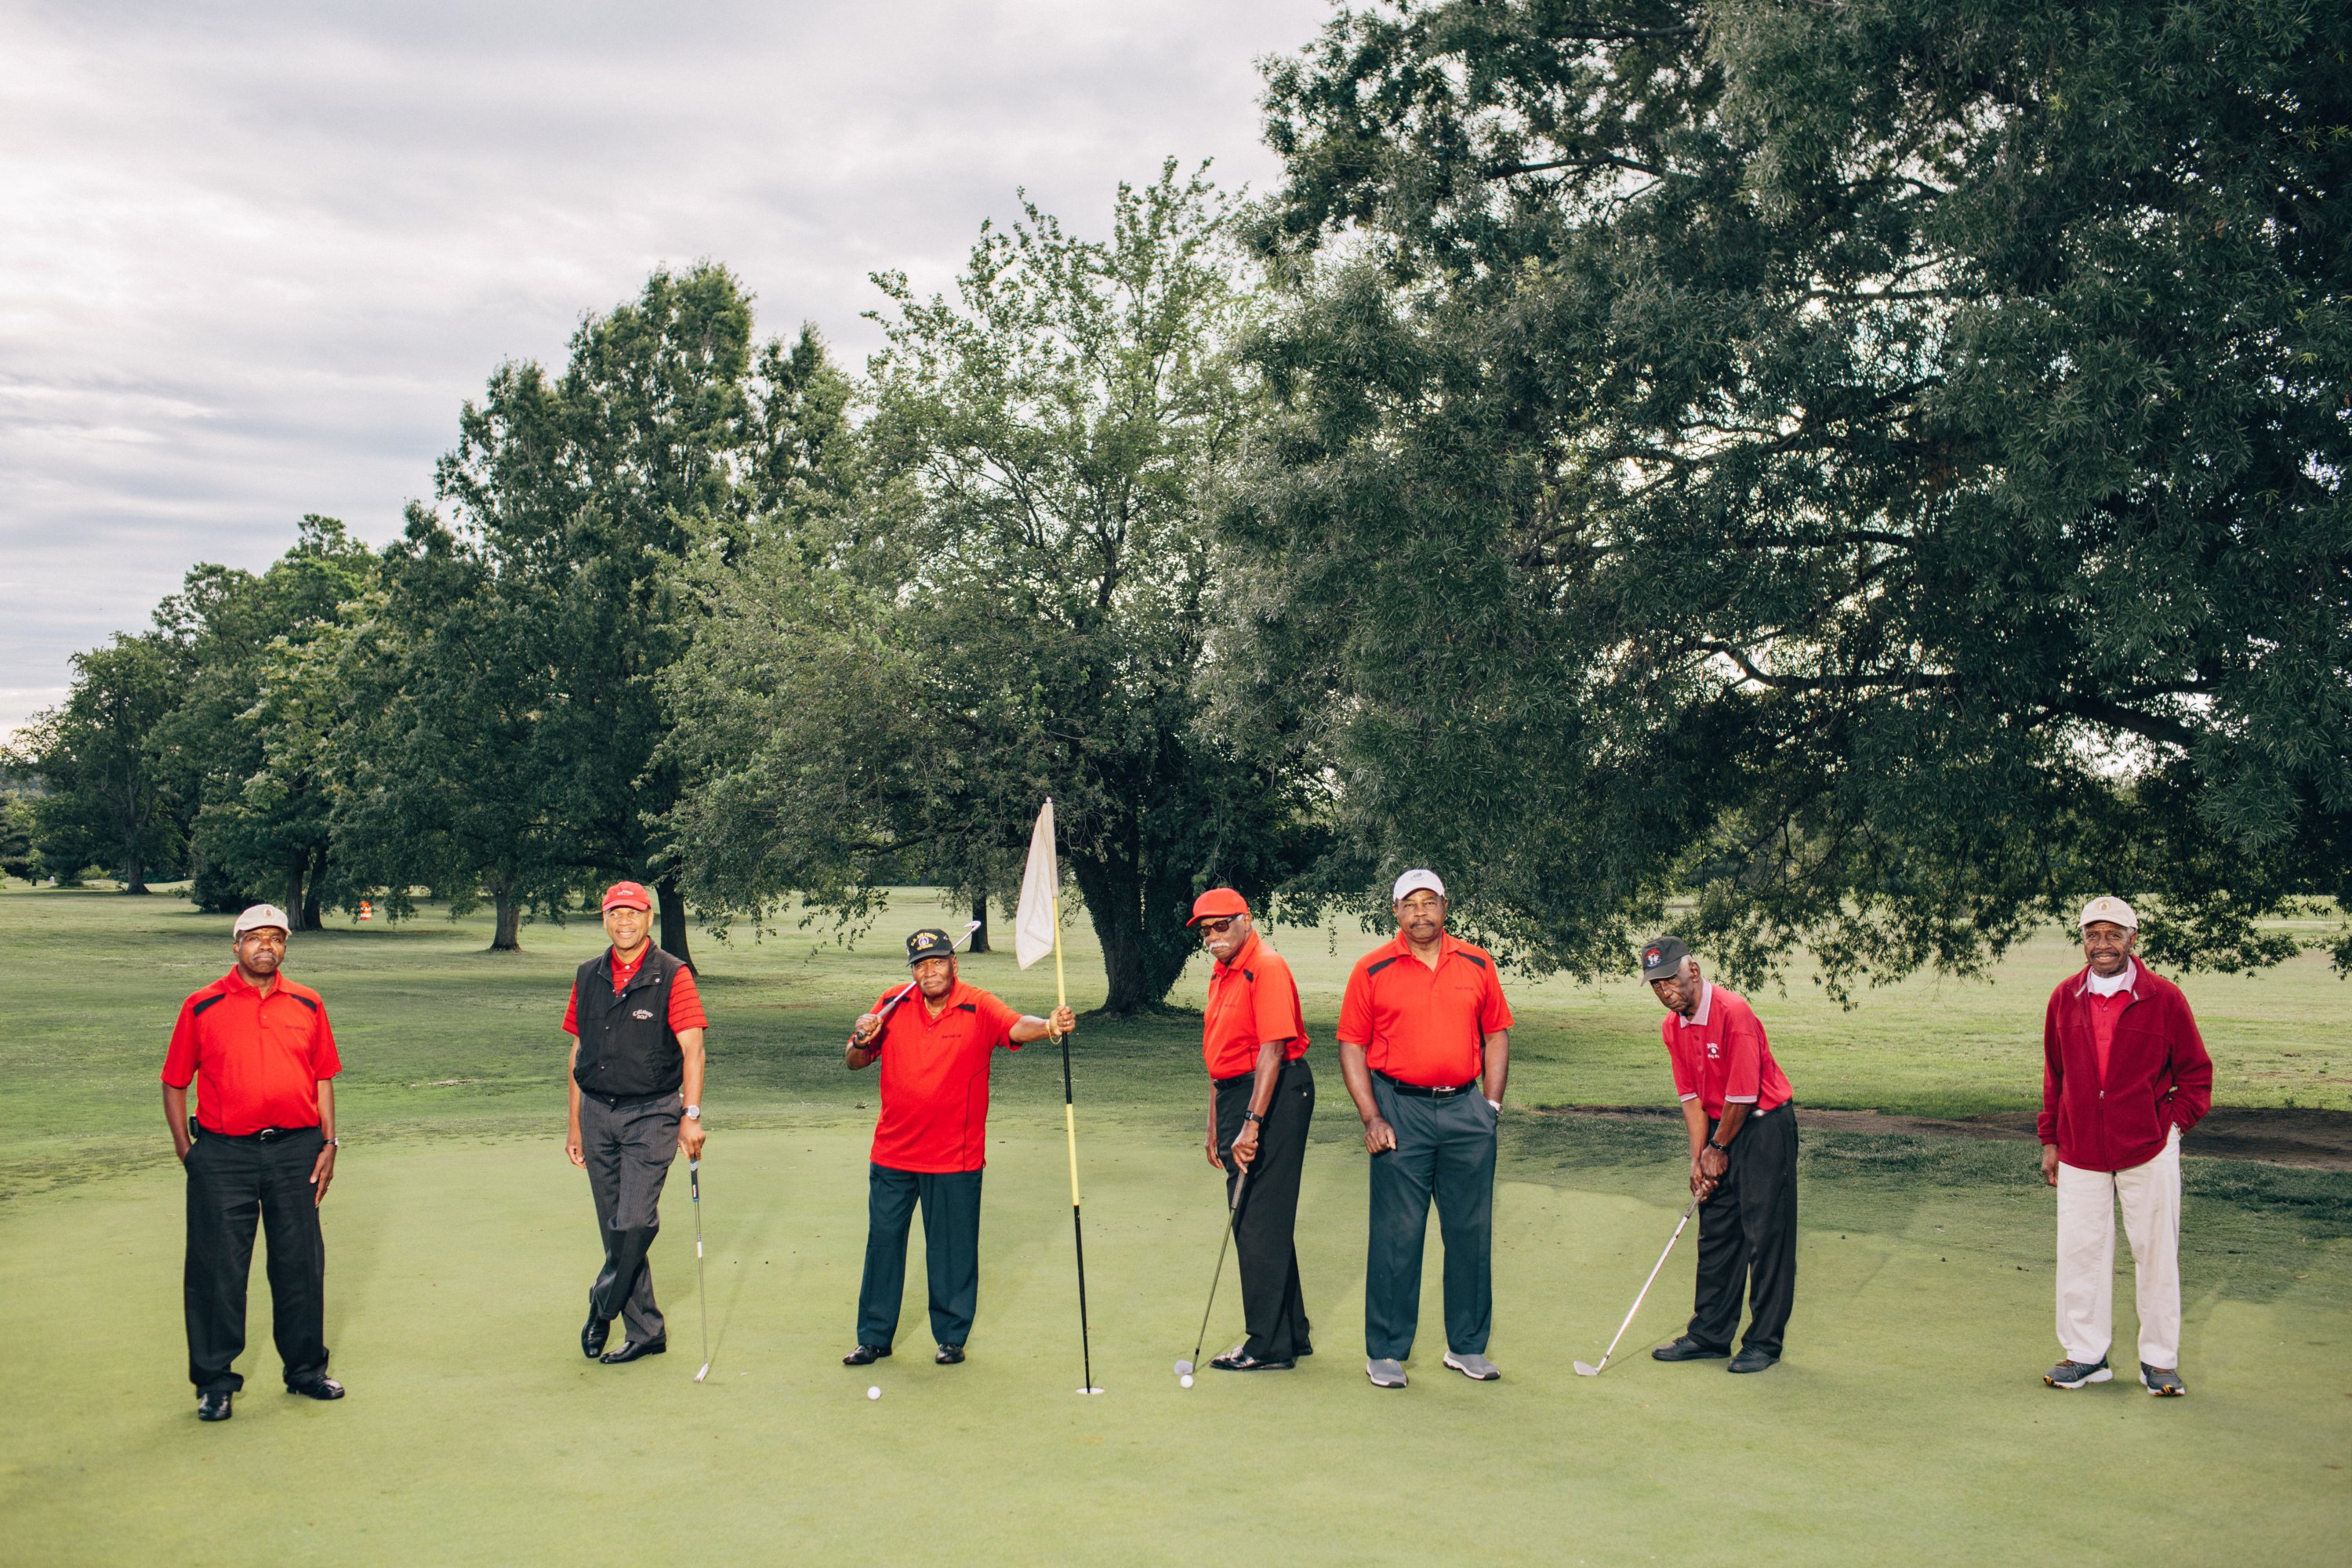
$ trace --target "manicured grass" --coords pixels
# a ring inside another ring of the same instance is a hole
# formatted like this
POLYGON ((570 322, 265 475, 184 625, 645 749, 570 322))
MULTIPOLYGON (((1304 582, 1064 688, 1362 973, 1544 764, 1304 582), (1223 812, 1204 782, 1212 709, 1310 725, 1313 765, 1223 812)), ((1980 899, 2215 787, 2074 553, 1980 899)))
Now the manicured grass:
MULTIPOLYGON (((1920 1563, 2333 1561, 2352 1492, 2352 1175, 2189 1161, 2187 1401, 2152 1402, 2129 1386, 2050 1393, 2050 1206, 2025 1145, 1809 1133, 1798 1315, 1783 1366, 1750 1380, 1631 1356, 1596 1383, 1569 1371, 1606 1342, 1680 1209, 1673 1125, 1517 1113, 1507 1121, 1498 1200, 1496 1354, 1507 1381, 1478 1387, 1442 1372, 1434 1256, 1411 1390, 1376 1394, 1360 1375, 1364 1175, 1328 1045, 1338 990, 1360 933, 1278 931, 1304 985, 1324 1101, 1302 1201, 1301 1262, 1322 1352, 1297 1373, 1175 1387, 1169 1364, 1190 1348, 1216 1245, 1218 1184, 1200 1161, 1197 1026, 1181 1018, 1081 1029, 1077 1071, 1097 1379, 1109 1393, 1080 1400, 1056 1058, 1035 1047, 1000 1066, 983 1231, 981 1319, 965 1367, 929 1365, 918 1263, 896 1359, 869 1373, 842 1369, 856 1294, 873 1079, 842 1071, 836 1048, 850 1016, 896 974, 898 929, 941 917, 914 895, 854 954, 797 938, 698 950, 715 1029, 706 1200, 716 1370, 698 1388, 691 1217, 674 1182, 655 1262, 677 1350, 626 1369, 587 1366, 572 1342, 596 1248, 583 1183, 560 1156, 562 987, 594 929, 527 927, 525 954, 489 956, 479 921, 298 937, 289 970, 325 993, 344 1047, 344 1162, 328 1207, 330 1342, 352 1397, 326 1407, 279 1395, 259 1268, 237 1419, 200 1428, 182 1374, 178 1195, 153 1079, 176 1000, 226 966, 225 922, 167 900, 16 890, 0 896, 0 921, 17 942, 0 1041, 0 1289, 20 1305, 0 1470, 0 1562, 503 1563, 709 1561, 1198 1563, 1242 1552, 1292 1563, 1695 1562, 1920 1563)), ((2022 953, 1989 985, 1905 985, 1843 1014, 1803 989, 1756 999, 1804 1100, 1952 1115, 2032 1103, 2042 996, 2067 963, 2054 942, 2022 953)), ((2351 1052, 2324 1023, 2345 992, 2308 960, 2279 974, 2189 984, 2231 1103, 2342 1104, 2351 1052)), ((1518 1104, 1663 1100, 1654 1003, 1634 986, 1513 985, 1518 1104)), ((1689 1237, 1627 1342, 1664 1339, 1688 1309, 1689 1237)), ((1051 1002, 1052 975, 989 954, 966 973, 1034 1011, 1051 1002)), ((2119 1363, 2130 1363, 2129 1265, 2118 1283, 2119 1363)), ((1072 952, 1079 1005, 1099 991, 1090 957, 1072 952)), ((1211 1338, 1239 1332, 1230 1274, 1211 1338)))

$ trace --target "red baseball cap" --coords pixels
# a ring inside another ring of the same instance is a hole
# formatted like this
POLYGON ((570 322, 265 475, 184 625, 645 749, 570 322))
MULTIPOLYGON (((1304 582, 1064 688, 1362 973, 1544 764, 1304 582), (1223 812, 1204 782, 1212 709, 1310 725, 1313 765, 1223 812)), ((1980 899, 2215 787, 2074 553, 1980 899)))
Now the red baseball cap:
POLYGON ((611 886, 604 896, 601 910, 608 911, 615 908, 631 908, 650 912, 654 906, 648 889, 635 881, 619 881, 611 886))
POLYGON ((1243 915, 1248 912, 1247 902, 1239 892, 1230 888, 1215 888, 1202 893, 1194 901, 1188 925, 1195 924, 1203 919, 1243 915))

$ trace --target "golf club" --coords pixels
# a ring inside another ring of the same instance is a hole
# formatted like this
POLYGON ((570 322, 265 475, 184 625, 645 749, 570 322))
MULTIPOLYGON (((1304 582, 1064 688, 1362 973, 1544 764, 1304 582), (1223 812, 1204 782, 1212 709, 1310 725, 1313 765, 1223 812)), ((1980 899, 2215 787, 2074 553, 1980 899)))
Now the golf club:
POLYGON ((1206 1325, 1213 1311, 1215 1294, 1222 1279, 1223 1260, 1232 1238, 1238 1205, 1249 1173, 1249 1167, 1244 1166, 1236 1180, 1233 1198, 1229 1204, 1227 1224, 1221 1231, 1221 1240, 1216 1268, 1192 1357, 1180 1360, 1175 1364, 1175 1373, 1181 1379, 1193 1375, 1205 1339, 1206 1325))
POLYGON ((704 1246, 699 1205, 698 1161, 698 1157, 689 1159, 689 1191, 695 1223, 698 1277, 698 1294, 700 1309, 703 1357, 701 1365, 693 1381, 698 1384, 704 1382, 710 1368, 707 1280, 704 1265, 704 1246))
MULTIPOLYGON (((916 988, 916 983, 911 980, 901 991, 887 1001, 877 1012, 878 1021, 874 1037, 878 1038, 893 1012, 916 988)), ((951 943, 950 952, 957 951, 979 930, 982 922, 974 921, 967 923, 961 934, 951 943)), ((853 1035, 852 1045, 856 1043, 853 1035)))
POLYGON ((1697 1194, 1694 1194, 1663 1251, 1598 1365, 1592 1365, 1580 1360, 1573 1363, 1574 1372, 1580 1376, 1597 1376, 1607 1365, 1622 1336, 1637 1313, 1649 1288, 1654 1281, 1699 1202, 1697 1194))

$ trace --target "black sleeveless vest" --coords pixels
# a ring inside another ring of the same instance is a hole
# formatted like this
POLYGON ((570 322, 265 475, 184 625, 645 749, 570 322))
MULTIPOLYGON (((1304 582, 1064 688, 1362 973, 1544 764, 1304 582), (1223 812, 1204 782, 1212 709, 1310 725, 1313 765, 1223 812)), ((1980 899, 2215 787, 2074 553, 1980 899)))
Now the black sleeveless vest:
POLYGON ((580 1045, 573 1077, 582 1089, 614 1099, 664 1095, 679 1090, 683 1080, 683 1055, 677 1039, 668 1026, 668 999, 674 977, 684 966, 679 960, 657 947, 649 947, 637 971, 619 995, 614 994, 610 946, 595 959, 580 966, 575 978, 575 1019, 580 1045))

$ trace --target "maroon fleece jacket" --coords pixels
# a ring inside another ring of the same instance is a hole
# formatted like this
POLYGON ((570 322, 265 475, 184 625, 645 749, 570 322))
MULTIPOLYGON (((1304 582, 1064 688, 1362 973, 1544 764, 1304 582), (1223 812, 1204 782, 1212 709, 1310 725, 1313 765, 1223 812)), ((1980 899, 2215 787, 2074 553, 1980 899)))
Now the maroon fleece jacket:
POLYGON ((2185 997, 2177 986, 2133 961, 2138 967, 2130 1001, 2116 1019, 2104 1082, 2101 1078, 2085 984, 2088 967, 2056 986, 2045 1012, 2043 1105, 2037 1127, 2042 1143, 2057 1145, 2061 1161, 2078 1169, 2113 1172, 2143 1164, 2162 1152, 2171 1128, 2191 1129, 2211 1108, 2212 1066, 2185 997))

